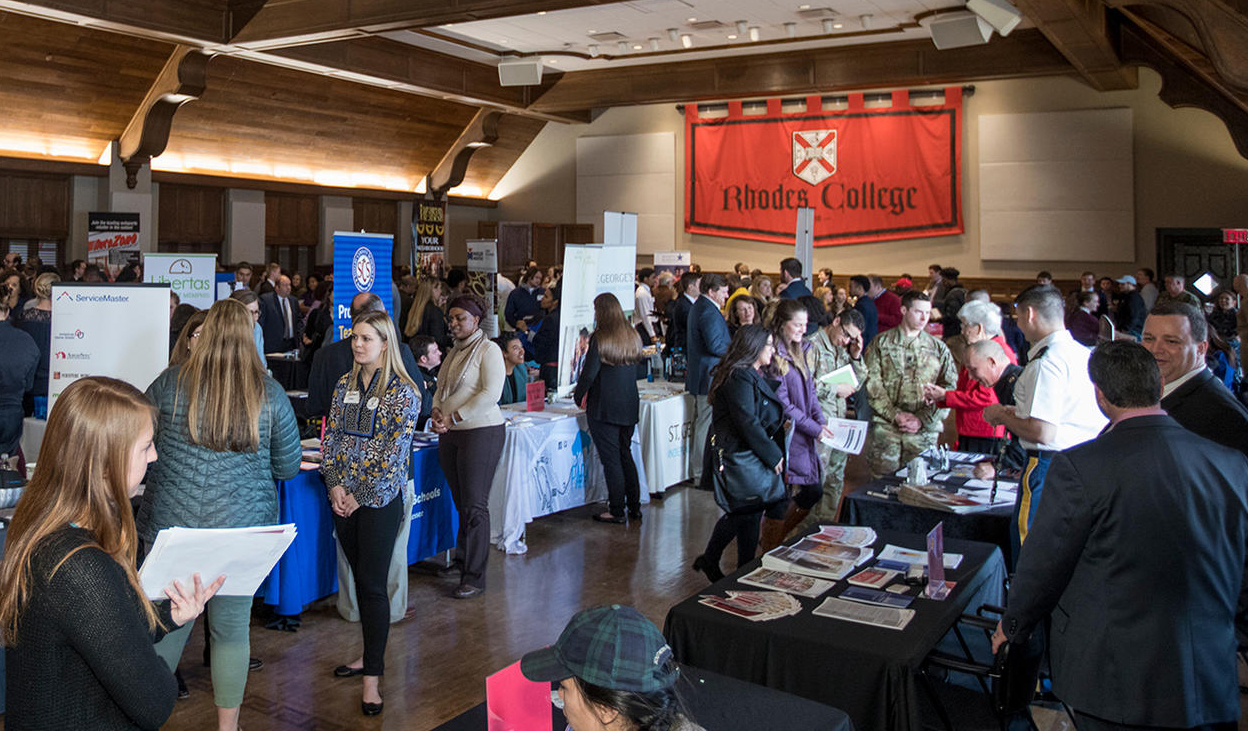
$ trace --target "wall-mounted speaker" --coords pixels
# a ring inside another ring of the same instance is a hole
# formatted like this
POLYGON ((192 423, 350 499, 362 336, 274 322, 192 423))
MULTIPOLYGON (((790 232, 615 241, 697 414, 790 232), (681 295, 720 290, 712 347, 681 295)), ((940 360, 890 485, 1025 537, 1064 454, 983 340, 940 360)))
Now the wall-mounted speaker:
POLYGON ((935 46, 939 49, 944 49, 986 44, 991 36, 993 29, 991 25, 974 13, 959 11, 939 15, 930 21, 929 30, 935 46))
POLYGON ((967 0, 966 8, 986 21, 1003 37, 1008 35, 1022 20, 1022 14, 1006 0, 967 0))
POLYGON ((504 87, 537 85, 541 83, 543 65, 540 57, 532 58, 507 58, 499 61, 498 68, 500 85, 504 87))

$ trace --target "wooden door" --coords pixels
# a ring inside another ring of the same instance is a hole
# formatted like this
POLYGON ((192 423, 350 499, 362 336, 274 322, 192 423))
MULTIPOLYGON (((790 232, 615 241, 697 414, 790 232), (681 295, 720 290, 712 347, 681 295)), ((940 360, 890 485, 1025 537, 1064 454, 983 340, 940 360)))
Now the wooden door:
POLYGON ((532 255, 532 225, 526 222, 502 222, 497 224, 498 262, 500 272, 510 277, 510 273, 518 271, 532 255))
MULTIPOLYGON (((1158 268, 1157 272, 1159 280, 1168 273, 1174 273, 1184 276, 1186 280, 1186 289, 1204 300, 1213 292, 1223 287, 1230 288, 1234 277, 1239 273, 1248 271, 1248 245, 1223 243, 1221 228, 1201 228, 1197 229, 1159 228, 1157 232, 1158 268), (1209 275, 1203 290, 1198 284, 1204 275, 1209 275)), ((1158 281, 1159 290, 1165 285, 1158 281)))

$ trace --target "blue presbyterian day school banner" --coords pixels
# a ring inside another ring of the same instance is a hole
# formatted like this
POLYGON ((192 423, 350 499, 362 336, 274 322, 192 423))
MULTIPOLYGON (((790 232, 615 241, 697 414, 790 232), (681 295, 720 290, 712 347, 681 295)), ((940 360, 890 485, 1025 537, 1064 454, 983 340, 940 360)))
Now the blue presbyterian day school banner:
POLYGON ((363 292, 371 292, 380 297, 387 312, 393 312, 392 291, 392 264, 393 236, 386 234, 371 234, 338 231, 333 233, 334 269, 334 322, 333 341, 349 338, 351 328, 350 303, 356 295, 363 292))

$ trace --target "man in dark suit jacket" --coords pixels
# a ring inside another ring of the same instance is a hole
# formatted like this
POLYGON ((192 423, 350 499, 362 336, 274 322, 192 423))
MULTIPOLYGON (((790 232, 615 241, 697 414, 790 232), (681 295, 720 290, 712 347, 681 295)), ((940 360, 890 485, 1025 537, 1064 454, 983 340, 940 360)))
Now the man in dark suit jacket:
POLYGON ((797 299, 803 296, 809 296, 813 294, 802 277, 802 266, 799 260, 791 257, 781 260, 780 265, 781 288, 778 294, 780 298, 797 299))
POLYGON ((690 466, 695 485, 700 484, 703 454, 712 416, 708 398, 711 370, 726 353, 730 340, 726 322, 720 311, 728 297, 728 284, 722 275, 711 273, 703 276, 701 282, 702 294, 690 309, 687 324, 688 357, 686 379, 686 391, 695 396, 695 416, 690 458, 690 466))
MULTIPOLYGON (((329 412, 334 389, 339 379, 351 370, 354 360, 351 347, 352 337, 322 346, 314 355, 309 378, 306 411, 308 417, 326 416, 329 412)), ((404 367, 421 390, 422 412, 426 417, 431 406, 432 399, 426 399, 417 362, 407 344, 399 341, 400 354, 404 367)), ((351 305, 351 315, 353 319, 360 314, 373 310, 385 311, 382 301, 374 293, 359 293, 353 299, 351 305)), ((418 423, 418 428, 423 428, 423 424, 418 423)))
POLYGON ((673 350, 678 348, 683 352, 687 353, 687 328, 689 311, 700 295, 700 287, 701 275, 693 272, 684 272, 677 283, 678 294, 670 304, 670 330, 665 345, 663 356, 669 356, 673 350))
POLYGON ((288 277, 281 275, 277 281, 275 290, 259 296, 260 314, 260 322, 266 353, 286 352, 296 347, 302 328, 298 300, 291 295, 291 284, 288 277))
POLYGON ((1157 304, 1144 323, 1142 343, 1155 357, 1163 379, 1162 408, 1184 427, 1210 440, 1237 450, 1248 456, 1248 410, 1212 373, 1206 365, 1208 326, 1204 314, 1189 304, 1171 301, 1157 304))
POLYGON ((1074 709, 1079 730, 1132 727, 1186 728, 1235 722, 1240 713, 1236 671, 1234 619, 1245 578, 1245 545, 1248 540, 1248 457, 1186 431, 1160 409, 1161 376, 1150 353, 1137 343, 1117 340, 1097 347, 1087 365, 1100 407, 1111 423, 1099 437, 1057 454, 1045 478, 1045 492, 1011 584, 1008 607, 993 639, 994 650, 1006 641, 1021 642, 1051 613, 1051 663, 1055 694, 1074 709))

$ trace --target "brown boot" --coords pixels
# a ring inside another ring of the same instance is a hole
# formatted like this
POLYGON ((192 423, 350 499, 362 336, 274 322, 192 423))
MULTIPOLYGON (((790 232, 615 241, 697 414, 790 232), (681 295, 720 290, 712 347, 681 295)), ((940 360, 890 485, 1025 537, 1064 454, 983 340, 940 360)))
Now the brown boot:
POLYGON ((809 515, 810 510, 801 508, 795 503, 791 502, 788 507, 782 525, 781 542, 809 515))
POLYGON ((764 517, 760 538, 760 550, 765 553, 777 547, 783 541, 785 534, 784 526, 785 521, 781 519, 775 519, 764 517))

